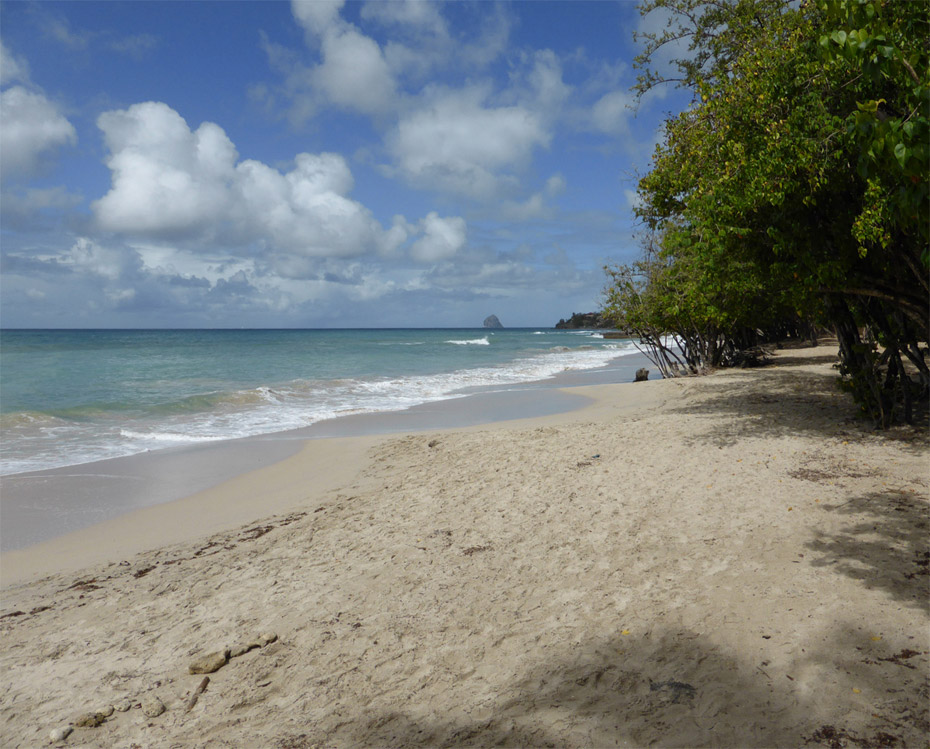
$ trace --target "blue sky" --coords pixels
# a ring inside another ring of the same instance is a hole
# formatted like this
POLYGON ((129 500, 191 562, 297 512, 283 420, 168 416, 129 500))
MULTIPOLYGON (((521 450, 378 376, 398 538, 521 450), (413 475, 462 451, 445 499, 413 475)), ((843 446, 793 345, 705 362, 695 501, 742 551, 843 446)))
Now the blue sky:
POLYGON ((2 127, 0 131, 1 324, 5 327, 296 327, 477 326, 492 312, 507 326, 551 325, 572 312, 597 309, 604 284, 603 264, 630 260, 638 251, 632 207, 637 176, 646 172, 665 114, 683 106, 680 94, 660 90, 632 109, 634 30, 662 19, 641 19, 635 2, 318 2, 5 2, 0 5, 2 127))

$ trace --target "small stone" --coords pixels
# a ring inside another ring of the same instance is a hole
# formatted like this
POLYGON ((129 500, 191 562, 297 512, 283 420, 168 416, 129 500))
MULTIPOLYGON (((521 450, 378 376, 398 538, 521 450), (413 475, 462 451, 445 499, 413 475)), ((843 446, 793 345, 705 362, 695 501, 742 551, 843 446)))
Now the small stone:
POLYGON ((201 657, 196 660, 189 665, 189 674, 207 674, 215 672, 227 664, 230 656, 230 649, 211 653, 201 657))
POLYGON ((275 642, 278 638, 277 634, 273 632, 264 632, 259 635, 259 640, 265 645, 275 642))
POLYGON ((115 710, 121 712, 126 712, 130 710, 132 706, 131 700, 125 699, 118 702, 114 705, 115 710))
POLYGON ((51 742, 57 742, 64 741, 72 733, 73 729, 69 726, 66 726, 54 729, 50 733, 49 737, 51 742))
POLYGON ((73 725, 84 728, 94 728, 102 724, 106 720, 106 716, 99 712, 90 712, 79 715, 75 720, 73 725))
POLYGON ((645 368, 641 368, 636 371, 635 376, 634 382, 648 381, 649 370, 645 368))
POLYGON ((115 709, 113 705, 108 705, 96 711, 97 713, 101 714, 105 717, 109 717, 113 714, 115 709))
POLYGON ((237 645, 230 649, 230 658, 235 658, 261 646, 260 642, 251 642, 237 645))
POLYGON ((149 695, 142 699, 141 705, 143 714, 148 717, 152 718, 157 717, 165 712, 166 708, 162 701, 155 695, 149 695))

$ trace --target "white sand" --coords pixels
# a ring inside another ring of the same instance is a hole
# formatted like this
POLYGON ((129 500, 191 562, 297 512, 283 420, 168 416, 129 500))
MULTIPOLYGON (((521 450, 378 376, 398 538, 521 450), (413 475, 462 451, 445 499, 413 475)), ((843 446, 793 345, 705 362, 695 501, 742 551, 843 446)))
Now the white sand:
POLYGON ((309 443, 300 455, 191 498, 147 510, 3 558, 0 738, 4 746, 38 746, 84 711, 158 695, 169 710, 151 719, 138 708, 113 714, 98 728, 75 728, 65 746, 171 747, 462 746, 836 746, 926 745, 928 723, 928 445, 926 433, 906 429, 877 434, 853 418, 854 407, 834 386, 833 348, 783 352, 776 367, 683 380, 584 388, 593 405, 565 415, 444 432, 309 443), (215 674, 190 712, 183 707, 203 677, 186 672, 194 657, 252 638, 263 630, 276 632, 279 641, 235 658, 215 674))

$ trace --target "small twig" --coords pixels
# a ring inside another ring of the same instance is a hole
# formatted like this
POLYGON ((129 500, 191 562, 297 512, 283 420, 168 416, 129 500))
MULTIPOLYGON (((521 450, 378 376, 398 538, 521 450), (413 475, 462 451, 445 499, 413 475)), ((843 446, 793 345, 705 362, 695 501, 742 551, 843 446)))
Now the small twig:
POLYGON ((194 707, 198 700, 200 694, 204 692, 210 681, 210 677, 205 676, 198 686, 194 691, 185 706, 185 712, 189 712, 194 707))
POLYGON ((910 65, 909 61, 905 59, 902 54, 900 61, 912 78, 916 83, 920 84, 920 79, 913 67, 910 65))

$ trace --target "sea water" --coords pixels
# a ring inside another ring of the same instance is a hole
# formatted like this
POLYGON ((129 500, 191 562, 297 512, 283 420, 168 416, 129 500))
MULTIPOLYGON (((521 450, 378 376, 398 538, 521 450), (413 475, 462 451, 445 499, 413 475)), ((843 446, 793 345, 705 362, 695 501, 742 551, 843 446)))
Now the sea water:
POLYGON ((72 465, 169 447, 287 431, 343 415, 392 411, 483 390, 507 389, 569 371, 600 368, 619 357, 637 352, 629 340, 606 339, 598 332, 543 329, 455 329, 286 330, 0 330, 0 475, 72 465))

